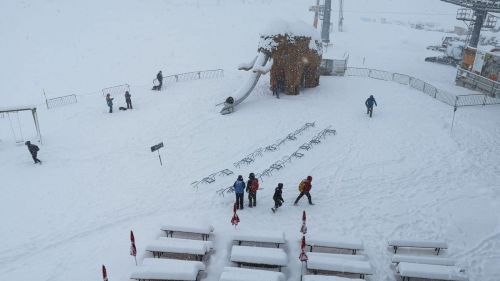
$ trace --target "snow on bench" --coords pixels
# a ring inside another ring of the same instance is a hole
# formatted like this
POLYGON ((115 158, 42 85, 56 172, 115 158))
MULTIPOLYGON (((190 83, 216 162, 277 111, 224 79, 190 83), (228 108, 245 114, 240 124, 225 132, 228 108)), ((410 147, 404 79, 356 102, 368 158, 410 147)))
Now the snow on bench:
POLYGON ((166 224, 161 226, 161 230, 166 232, 167 236, 169 236, 173 237, 173 233, 175 232, 192 233, 197 234, 201 234, 203 240, 208 240, 209 235, 213 232, 214 229, 212 225, 206 224, 195 225, 183 224, 177 225, 179 224, 166 224))
POLYGON ((306 241, 308 247, 309 245, 311 253, 313 251, 313 247, 321 247, 330 248, 343 249, 352 250, 353 255, 360 250, 364 250, 364 246, 362 241, 358 239, 351 239, 345 238, 333 239, 322 236, 310 235, 306 241))
POLYGON ((202 260, 203 256, 209 251, 212 245, 206 241, 195 240, 164 237, 161 237, 157 240, 153 241, 146 245, 146 250, 152 252, 155 257, 157 256, 160 257, 164 253, 171 253, 180 254, 193 255, 202 260))
POLYGON ((302 277, 302 281, 363 281, 362 279, 341 277, 337 276, 321 275, 305 275, 302 277))
POLYGON ((241 268, 229 267, 225 267, 223 272, 219 280, 220 281, 285 281, 285 277, 283 273, 264 270, 249 269, 241 268))
POLYGON ((366 260, 366 257, 359 255, 346 255, 338 254, 316 253, 312 252, 308 254, 307 269, 317 273, 317 271, 330 271, 335 272, 346 273, 359 274, 361 279, 366 275, 370 275, 374 273, 370 262, 366 260))
POLYGON ((285 244, 285 236, 284 232, 280 231, 256 231, 236 230, 233 235, 233 241, 237 241, 239 246, 243 242, 266 243, 274 243, 279 249, 280 244, 285 244))
POLYGON ((454 266, 437 265, 423 264, 400 262, 398 266, 397 265, 397 270, 404 281, 407 280, 409 281, 411 277, 426 279, 449 280, 460 281, 464 281, 468 280, 468 279, 465 273, 461 271, 458 267, 454 266))
POLYGON ((140 280, 178 280, 193 281, 197 280, 199 272, 205 270, 205 266, 202 262, 194 261, 187 261, 167 259, 159 259, 145 258, 143 261, 143 265, 135 267, 130 276, 131 279, 140 280))
POLYGON ((401 262, 405 262, 423 264, 427 264, 442 265, 451 266, 456 265, 456 261, 455 259, 445 258, 431 257, 425 256, 417 256, 399 255, 397 254, 392 257, 392 263, 396 263, 397 264, 401 262))
POLYGON ((241 246, 233 245, 230 260, 236 263, 241 267, 241 265, 258 265, 270 267, 277 268, 281 271, 281 267, 285 266, 287 263, 287 255, 283 249, 273 248, 254 247, 246 246, 241 246))
POLYGON ((439 241, 419 240, 388 240, 388 245, 393 247, 394 251, 394 253, 396 253, 398 248, 400 247, 421 248, 434 248, 438 256, 441 249, 447 249, 447 243, 443 241, 439 241))

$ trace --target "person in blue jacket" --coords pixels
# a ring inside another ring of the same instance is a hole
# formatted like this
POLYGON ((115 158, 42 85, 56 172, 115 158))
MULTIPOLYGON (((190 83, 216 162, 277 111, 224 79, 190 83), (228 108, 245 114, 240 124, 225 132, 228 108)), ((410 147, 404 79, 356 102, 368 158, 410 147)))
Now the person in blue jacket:
POLYGON ((106 96, 106 101, 109 108, 109 113, 112 113, 113 111, 113 99, 115 98, 111 98, 110 94, 108 93, 106 96))
POLYGON ((237 179, 233 185, 234 190, 236 195, 236 208, 239 209, 243 209, 244 207, 244 193, 246 185, 243 179, 242 175, 239 175, 237 179))
POLYGON ((365 101, 365 104, 367 108, 367 114, 369 114, 370 118, 372 117, 373 109, 373 105, 377 106, 377 104, 373 95, 369 95, 371 96, 365 101))

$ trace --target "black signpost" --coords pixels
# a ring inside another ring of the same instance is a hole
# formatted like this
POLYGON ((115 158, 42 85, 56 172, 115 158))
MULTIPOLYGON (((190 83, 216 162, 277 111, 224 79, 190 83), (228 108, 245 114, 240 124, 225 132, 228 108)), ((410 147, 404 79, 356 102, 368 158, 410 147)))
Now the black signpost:
POLYGON ((159 143, 153 146, 151 146, 151 152, 158 151, 159 161, 160 159, 160 163, 162 166, 161 154, 160 156, 159 149, 163 147, 164 147, 164 145, 162 141, 161 143, 159 143))

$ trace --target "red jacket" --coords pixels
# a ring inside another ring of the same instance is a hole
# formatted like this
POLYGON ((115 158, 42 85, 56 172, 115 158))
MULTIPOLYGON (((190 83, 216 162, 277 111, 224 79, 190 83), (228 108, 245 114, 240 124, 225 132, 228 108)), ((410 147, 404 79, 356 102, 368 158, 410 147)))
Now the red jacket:
POLYGON ((310 191, 312 187, 311 182, 307 180, 303 180, 301 183, 301 186, 304 188, 300 191, 303 192, 310 192, 310 191))

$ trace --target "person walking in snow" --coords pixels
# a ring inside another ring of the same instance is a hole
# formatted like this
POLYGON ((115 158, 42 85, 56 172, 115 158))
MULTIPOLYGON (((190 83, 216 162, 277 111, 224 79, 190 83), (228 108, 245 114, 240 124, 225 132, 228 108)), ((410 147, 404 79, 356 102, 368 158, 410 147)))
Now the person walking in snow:
POLYGON ((248 194, 249 204, 248 206, 251 208, 254 207, 256 207, 256 194, 259 187, 258 179, 256 178, 255 177, 254 173, 250 173, 249 176, 249 178, 247 182, 246 190, 248 194))
POLYGON ((272 209, 273 213, 275 213, 278 208, 284 203, 282 196, 283 183, 278 183, 278 185, 275 189, 275 191, 273 197, 273 198, 275 205, 272 209))
POLYGON ((371 96, 365 101, 365 104, 367 108, 367 114, 369 114, 370 118, 372 117, 373 109, 373 105, 377 106, 377 104, 373 95, 369 95, 371 96))
POLYGON ((236 209, 244 209, 244 199, 245 183, 243 180, 243 179, 242 175, 239 175, 237 179, 233 185, 234 190, 236 195, 236 209))
POLYGON ((312 188, 312 183, 311 185, 312 180, 312 176, 308 176, 306 179, 302 180, 300 184, 299 185, 299 190, 300 194, 299 195, 296 199, 294 203, 294 205, 297 205, 299 200, 305 195, 307 196, 308 200, 310 205, 314 205, 311 198, 310 192, 312 188))
POLYGON ((30 153, 33 159, 35 164, 39 163, 40 164, 43 162, 37 158, 37 154, 39 150, 39 147, 37 145, 31 144, 31 142, 30 141, 26 141, 25 144, 27 146, 30 153))
POLYGON ((128 90, 127 92, 126 90, 125 94, 125 98, 127 106, 127 109, 133 109, 132 107, 131 96, 131 95, 128 90))
POLYGON ((106 101, 109 108, 109 113, 112 113, 113 111, 113 99, 115 98, 111 98, 110 94, 108 93, 106 96, 106 101))
POLYGON ((156 77, 159 83, 158 88, 159 92, 160 91, 162 87, 163 79, 162 71, 160 70, 157 75, 156 77))

